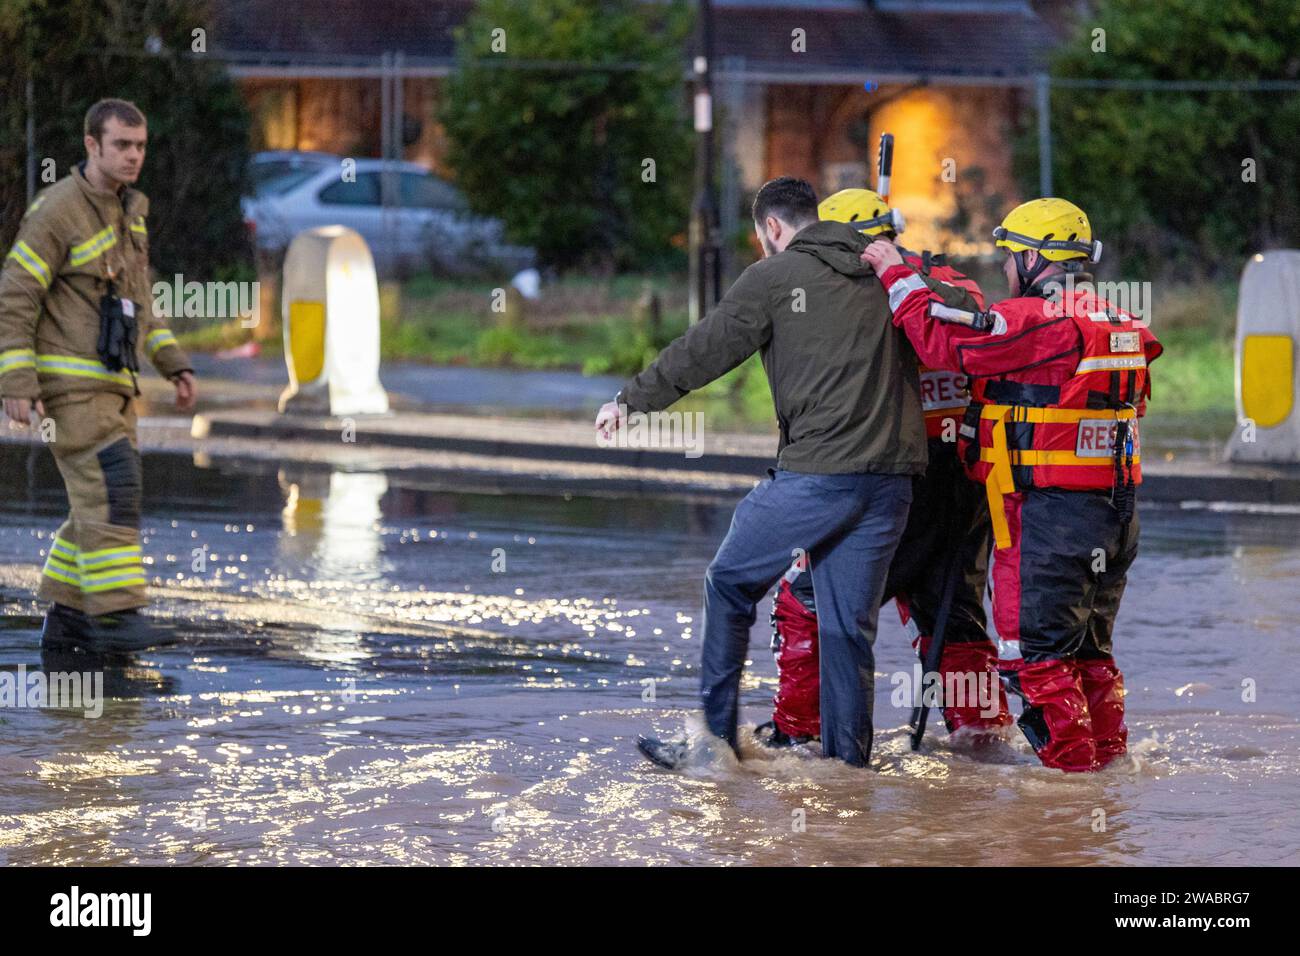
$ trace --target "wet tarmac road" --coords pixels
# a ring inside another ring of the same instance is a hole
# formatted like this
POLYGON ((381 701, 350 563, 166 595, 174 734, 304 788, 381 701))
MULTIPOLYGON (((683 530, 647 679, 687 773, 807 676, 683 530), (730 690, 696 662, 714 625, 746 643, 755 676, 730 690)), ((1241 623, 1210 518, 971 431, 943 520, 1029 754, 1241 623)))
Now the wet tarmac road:
MULTIPOLYGON (((641 760, 632 744, 638 732, 676 733, 690 717, 696 694, 700 577, 730 518, 730 502, 481 495, 471 488, 409 487, 381 474, 288 470, 232 474, 182 463, 150 470, 146 538, 158 615, 184 624, 186 640, 128 665, 47 659, 51 671, 101 670, 107 699, 94 719, 72 710, 0 708, 0 861, 7 863, 552 863, 1049 864, 1116 863, 1268 865, 1300 862, 1300 628, 1300 515, 1146 508, 1143 545, 1117 631, 1117 655, 1128 677, 1131 762, 1101 774, 1071 777, 1041 768, 1018 739, 988 760, 949 746, 939 726, 918 755, 906 749, 906 709, 890 706, 890 676, 912 666, 894 611, 882 611, 878 656, 878 746, 872 772, 794 754, 751 751, 742 764, 723 757, 682 774, 663 773, 641 760)), ((28 488, 18 487, 0 511, 0 580, 6 616, 0 634, 0 674, 39 670, 37 575, 61 508, 35 461, 28 488)), ((764 609, 753 635, 743 714, 750 725, 767 719, 774 675, 764 609)), ((2 465, 22 483, 26 458, 4 448, 2 465)))

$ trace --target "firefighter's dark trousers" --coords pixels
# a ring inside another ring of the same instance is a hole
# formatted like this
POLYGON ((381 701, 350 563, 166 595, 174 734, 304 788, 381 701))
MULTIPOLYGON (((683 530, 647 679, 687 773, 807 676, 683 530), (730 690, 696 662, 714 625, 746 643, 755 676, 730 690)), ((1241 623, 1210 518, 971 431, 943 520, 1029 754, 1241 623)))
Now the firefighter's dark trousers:
POLYGON ((139 534, 142 488, 142 469, 136 442, 136 416, 132 399, 115 393, 76 393, 45 402, 47 416, 53 420, 53 431, 46 439, 63 478, 70 506, 70 515, 58 529, 49 548, 38 596, 96 616, 147 605, 146 580, 139 534))

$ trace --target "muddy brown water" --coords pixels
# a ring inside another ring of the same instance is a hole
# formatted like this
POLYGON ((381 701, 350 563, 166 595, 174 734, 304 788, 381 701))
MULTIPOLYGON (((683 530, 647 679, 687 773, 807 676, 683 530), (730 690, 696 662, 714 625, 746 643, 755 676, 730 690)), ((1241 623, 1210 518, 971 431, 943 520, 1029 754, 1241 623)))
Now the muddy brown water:
MULTIPOLYGON (((1127 675, 1131 760, 1099 775, 1068 776, 1041 768, 1018 738, 986 758, 950 745, 936 720, 920 753, 907 749, 905 708, 890 704, 891 676, 912 669, 906 638, 891 607, 884 610, 877 648, 877 748, 872 770, 856 770, 797 751, 775 755, 747 745, 745 761, 701 756, 689 773, 667 774, 642 761, 632 745, 638 732, 674 735, 690 725, 696 698, 700 577, 729 520, 731 502, 480 494, 476 488, 413 487, 384 474, 206 468, 180 461, 150 469, 145 535, 159 616, 184 626, 184 642, 122 663, 91 662, 105 678, 102 715, 35 707, 0 708, 0 861, 7 863, 1026 864, 1294 864, 1300 861, 1300 588, 1300 514, 1145 507, 1143 547, 1117 627, 1117 656, 1127 675)), ((0 456, 13 489, 0 512, 0 675, 39 672, 37 574, 61 507, 44 465, 8 448, 0 456)), ((765 607, 753 632, 743 715, 750 726, 767 719, 774 680, 765 607)), ((45 659, 48 670, 74 670, 83 660, 45 659)))

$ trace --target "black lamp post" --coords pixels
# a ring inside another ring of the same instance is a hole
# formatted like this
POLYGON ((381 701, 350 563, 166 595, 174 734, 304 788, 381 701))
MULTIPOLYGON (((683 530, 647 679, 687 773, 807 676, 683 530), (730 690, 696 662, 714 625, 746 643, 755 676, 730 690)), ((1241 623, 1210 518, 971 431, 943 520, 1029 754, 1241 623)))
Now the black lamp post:
POLYGON ((719 246, 719 214, 714 173, 714 133, 711 66, 713 55, 713 26, 710 0, 699 0, 696 30, 696 53, 693 64, 695 81, 694 104, 694 127, 696 134, 695 190, 690 228, 690 322, 699 321, 721 296, 721 252, 719 246))

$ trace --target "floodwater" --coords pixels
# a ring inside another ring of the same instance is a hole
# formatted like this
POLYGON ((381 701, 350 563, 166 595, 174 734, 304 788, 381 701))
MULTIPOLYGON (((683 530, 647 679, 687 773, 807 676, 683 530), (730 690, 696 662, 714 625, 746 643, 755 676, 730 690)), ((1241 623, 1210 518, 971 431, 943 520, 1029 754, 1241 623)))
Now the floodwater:
MULTIPOLYGON (((949 744, 937 718, 920 754, 908 751, 905 708, 890 705, 891 674, 911 669, 910 651, 892 608, 884 609, 878 646, 877 751, 870 771, 792 751, 775 756, 750 746, 742 763, 722 756, 678 775, 657 770, 635 752, 636 734, 676 735, 689 723, 696 697, 700 577, 726 527, 733 501, 485 495, 473 488, 411 487, 390 476, 309 469, 203 468, 178 457, 147 464, 146 552, 152 559, 157 615, 186 623, 186 641, 123 665, 46 659, 49 670, 102 669, 107 699, 98 718, 68 709, 0 708, 0 863, 403 864, 1294 864, 1300 861, 1300 640, 1300 514, 1145 508, 1143 547, 1117 628, 1117 654, 1128 680, 1131 761, 1097 775, 1069 776, 1042 768, 1017 737, 989 760, 949 744)), ((61 507, 48 463, 4 445, 0 465, 15 480, 0 513, 0 674, 39 671, 37 574, 61 507)), ((774 679, 764 607, 753 634, 743 716, 750 725, 766 720, 774 679)))

